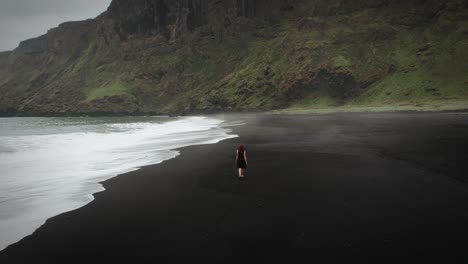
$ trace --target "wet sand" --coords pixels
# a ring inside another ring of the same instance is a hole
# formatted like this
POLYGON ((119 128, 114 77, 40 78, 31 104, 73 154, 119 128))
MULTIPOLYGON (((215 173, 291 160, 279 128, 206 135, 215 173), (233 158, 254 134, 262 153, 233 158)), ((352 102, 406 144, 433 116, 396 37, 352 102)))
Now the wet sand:
MULTIPOLYGON (((289 261, 295 258, 304 257, 311 261, 323 256, 329 260, 352 257, 361 258, 414 256, 421 260, 438 256, 465 257, 468 241, 468 113, 383 113, 375 114, 344 113, 321 115, 241 115, 246 125, 232 128, 241 137, 210 145, 193 146, 181 149, 181 155, 177 158, 116 177, 103 183, 107 191, 96 194, 93 202, 79 209, 50 219, 32 235, 0 252, 0 263, 49 263, 53 262, 108 263, 122 262, 138 263, 148 259, 152 262, 186 260, 217 260, 227 262, 258 260, 273 262, 289 261), (246 180, 237 179, 234 160, 235 148, 240 142, 247 146, 249 166, 246 180)), ((237 115, 225 115, 226 120, 239 120, 237 115)))

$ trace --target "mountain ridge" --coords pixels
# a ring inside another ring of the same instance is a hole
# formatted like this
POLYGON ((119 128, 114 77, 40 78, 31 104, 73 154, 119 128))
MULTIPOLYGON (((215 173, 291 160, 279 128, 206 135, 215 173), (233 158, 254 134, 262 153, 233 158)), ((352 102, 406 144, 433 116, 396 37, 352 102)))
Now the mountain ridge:
POLYGON ((468 54, 463 47, 468 44, 468 1, 413 1, 363 0, 358 1, 246 0, 180 0, 176 1, 154 0, 114 0, 106 12, 94 19, 63 23, 42 36, 22 42, 16 50, 0 53, 0 115, 78 115, 194 113, 198 112, 270 110, 291 107, 323 108, 341 106, 357 106, 445 104, 468 99, 466 70, 468 54))

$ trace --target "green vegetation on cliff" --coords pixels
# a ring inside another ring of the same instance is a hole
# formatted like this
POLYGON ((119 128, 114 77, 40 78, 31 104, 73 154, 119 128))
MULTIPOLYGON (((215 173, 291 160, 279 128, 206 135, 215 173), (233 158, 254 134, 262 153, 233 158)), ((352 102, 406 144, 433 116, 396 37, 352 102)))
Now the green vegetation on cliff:
POLYGON ((207 32, 182 32, 178 39, 171 41, 159 34, 135 33, 123 39, 111 30, 116 25, 104 17, 99 18, 88 35, 87 44, 76 53, 37 55, 42 60, 49 60, 48 66, 38 69, 34 65, 24 66, 20 72, 4 65, 6 60, 27 61, 24 55, 0 54, 0 91, 8 91, 0 101, 0 111, 32 113, 61 113, 80 114, 103 113, 172 113, 284 109, 291 111, 305 111, 313 109, 362 110, 425 110, 468 109, 468 33, 468 13, 466 7, 461 8, 457 1, 449 2, 430 11, 416 12, 418 6, 391 7, 384 5, 365 7, 324 15, 306 3, 299 4, 272 21, 255 18, 238 18, 235 28, 207 32))

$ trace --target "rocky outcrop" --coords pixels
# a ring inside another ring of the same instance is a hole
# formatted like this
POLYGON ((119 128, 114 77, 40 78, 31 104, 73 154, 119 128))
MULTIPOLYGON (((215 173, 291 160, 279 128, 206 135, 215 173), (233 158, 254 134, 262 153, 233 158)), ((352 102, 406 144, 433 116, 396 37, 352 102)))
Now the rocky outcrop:
POLYGON ((250 19, 255 19, 267 21, 273 21, 279 19, 284 11, 291 10, 295 1, 291 0, 179 0, 174 1, 166 0, 138 0, 132 1, 118 0, 114 0, 107 11, 107 16, 116 22, 116 29, 123 40, 128 38, 131 34, 156 34, 164 36, 168 41, 172 43, 182 38, 189 33, 207 34, 217 36, 223 32, 238 29, 239 24, 245 23, 241 18, 250 19))
POLYGON ((425 20, 433 17, 449 3, 456 6, 463 6, 467 1, 439 0, 358 0, 351 1, 347 0, 314 1, 298 0, 175 0, 135 0, 131 1, 121 0, 114 0, 109 8, 107 13, 108 17, 116 21, 116 29, 123 40, 134 34, 160 34, 170 41, 174 42, 189 32, 199 32, 203 34, 211 34, 216 36, 223 32, 239 29, 245 30, 245 27, 237 27, 244 22, 242 18, 254 19, 273 22, 284 16, 287 11, 300 10, 301 15, 308 15, 329 16, 349 13, 369 8, 388 8, 411 13, 412 17, 420 17, 425 20))

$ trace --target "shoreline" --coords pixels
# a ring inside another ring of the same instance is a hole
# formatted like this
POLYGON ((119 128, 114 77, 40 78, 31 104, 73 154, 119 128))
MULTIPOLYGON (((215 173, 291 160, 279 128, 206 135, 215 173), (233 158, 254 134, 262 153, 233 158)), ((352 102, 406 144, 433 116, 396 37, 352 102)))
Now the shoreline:
MULTIPOLYGON (((158 132, 152 128, 152 137, 144 137, 148 132, 139 133, 135 130, 126 130, 119 134, 120 142, 108 141, 101 137, 89 137, 84 140, 66 136, 74 134, 60 133, 45 134, 40 134, 47 137, 54 136, 53 140, 49 138, 47 143, 63 142, 63 137, 67 137, 67 141, 72 142, 78 141, 89 145, 86 149, 91 149, 85 155, 81 152, 80 158, 75 158, 73 162, 65 162, 70 156, 70 151, 64 151, 61 156, 49 155, 51 148, 40 144, 41 140, 35 137, 34 142, 42 147, 28 149, 29 154, 35 151, 33 156, 43 156, 42 162, 52 161, 53 166, 41 167, 29 164, 24 165, 24 169, 19 169, 29 156, 25 156, 21 150, 16 150, 6 154, 5 159, 1 164, 5 166, 2 181, 7 185, 0 187, 0 192, 6 191, 0 202, 0 251, 11 245, 32 234, 48 220, 58 215, 84 207, 95 199, 93 194, 106 190, 102 184, 105 180, 138 170, 142 167, 159 164, 176 157, 180 154, 179 149, 185 146, 195 145, 214 144, 222 140, 238 136, 231 133, 231 128, 223 126, 224 120, 205 117, 181 117, 168 120, 172 124, 187 121, 185 125, 186 131, 180 128, 172 127, 173 133, 186 133, 188 137, 181 134, 177 137, 167 137, 164 133, 158 136, 153 135, 158 132), (126 140, 127 146, 144 145, 152 145, 158 150, 142 147, 131 150, 126 150, 126 145, 121 142, 126 140), (155 143, 154 138, 168 139, 171 143, 167 145, 163 142, 155 143), (120 147, 118 155, 111 154, 112 145, 120 147), (103 148, 93 148, 91 141, 108 146, 103 148), (105 159, 92 152, 99 152, 108 154, 105 159), (113 162, 117 157, 119 162, 114 162, 112 166, 100 164, 113 162), (142 138, 141 143, 137 140, 132 142, 132 138, 142 138), (196 124, 202 124, 211 126, 201 128, 196 124), (92 155, 92 159, 83 158, 92 155), (20 154, 11 157, 15 152, 20 154), (12 230, 11 225, 18 227, 12 230), (91 169, 96 166, 101 169, 91 169), (14 194, 11 190, 18 191, 14 194), (30 185, 28 180, 33 181, 30 185), (204 120, 209 120, 207 124, 204 120), (66 178, 62 176, 68 174, 66 178), (21 178, 16 177, 21 174, 21 178)), ((72 155, 77 153, 77 144, 63 144, 55 148, 53 144, 52 150, 64 148, 74 151, 72 155)), ((115 137, 116 133, 106 133, 103 137, 115 137)), ((83 129, 73 133, 94 133, 83 129)), ((22 140, 22 144, 26 146, 32 140, 22 140)), ((5 143, 2 136, 2 143, 8 144, 8 129, 5 143)), ((21 137, 33 137, 37 135, 26 134, 21 137)), ((140 122, 136 119, 130 119, 134 122, 140 122)), ((166 123, 166 128, 172 126, 166 123)), ((113 126, 119 125, 117 121, 113 126)))
MULTIPOLYGON (((169 259, 209 256, 215 259, 230 257, 233 262, 253 256, 272 260, 304 255, 311 250, 321 256, 339 253, 334 256, 376 254, 408 254, 429 256, 433 253, 462 254, 466 245, 462 240, 468 233, 465 225, 468 215, 463 203, 468 197, 468 187, 450 177, 467 171, 467 165, 454 161, 467 159, 467 154, 461 150, 452 154, 454 146, 468 146, 468 128, 466 117, 455 114, 448 120, 432 113, 426 115, 373 113, 364 114, 342 113, 338 115, 300 115, 254 114, 244 115, 247 125, 233 128, 232 132, 240 137, 221 141, 217 144, 192 146, 175 149, 181 153, 178 157, 155 165, 144 166, 135 171, 119 175, 101 183, 105 191, 93 194, 94 200, 85 206, 49 219, 32 235, 0 252, 0 260, 16 261, 37 260, 63 260, 74 254, 79 260, 89 260, 91 256, 104 260, 130 260, 150 258, 169 259), (238 181, 233 160, 235 146, 241 142, 247 145, 249 152, 249 168, 246 181, 238 181), (380 158, 382 149, 397 156, 380 158), (427 148, 425 140, 437 144, 437 148, 427 148), (435 159, 434 154, 442 155, 442 161, 435 159)), ((237 118, 231 114, 217 116, 237 118)))

